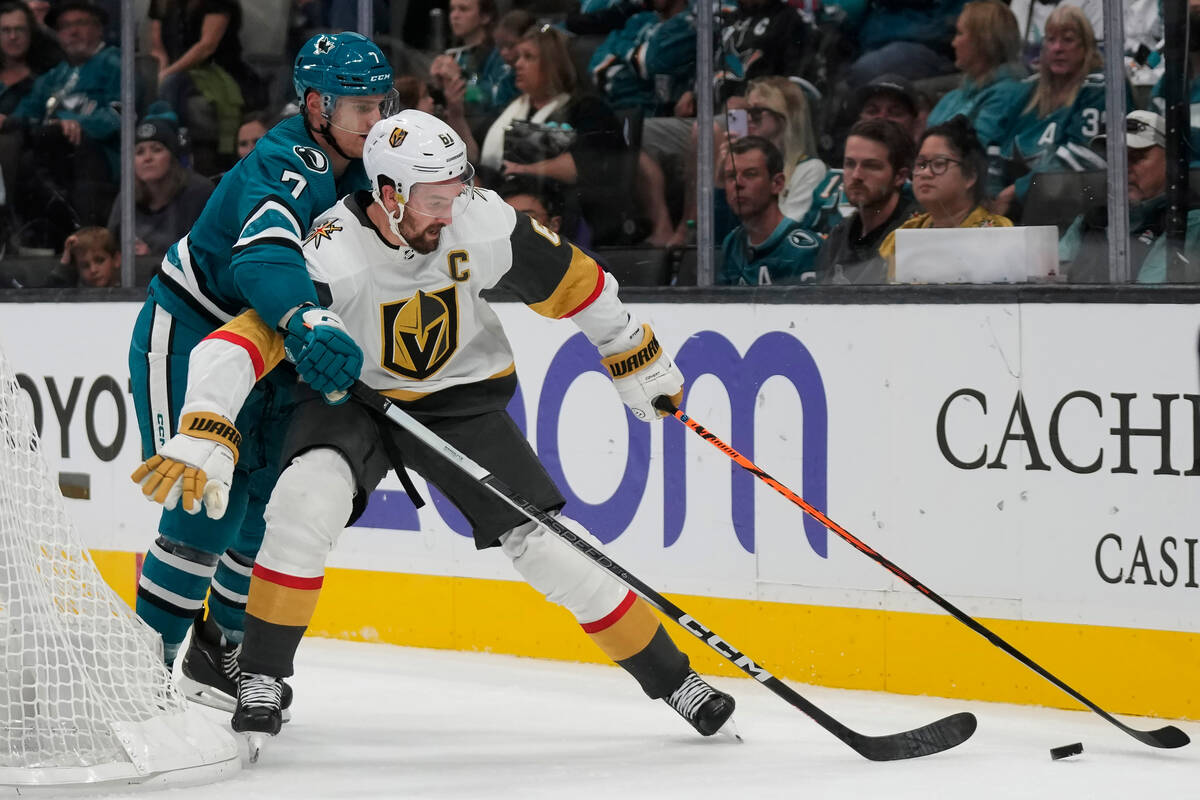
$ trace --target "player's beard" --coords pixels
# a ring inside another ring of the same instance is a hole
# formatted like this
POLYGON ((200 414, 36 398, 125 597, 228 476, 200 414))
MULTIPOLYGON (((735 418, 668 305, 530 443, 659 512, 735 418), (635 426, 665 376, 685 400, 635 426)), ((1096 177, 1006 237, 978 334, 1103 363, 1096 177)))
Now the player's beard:
POLYGON ((421 254, 427 254, 436 250, 440 242, 440 231, 445 226, 439 223, 435 223, 427 226, 419 232, 409 234, 402 230, 405 240, 412 249, 421 254))

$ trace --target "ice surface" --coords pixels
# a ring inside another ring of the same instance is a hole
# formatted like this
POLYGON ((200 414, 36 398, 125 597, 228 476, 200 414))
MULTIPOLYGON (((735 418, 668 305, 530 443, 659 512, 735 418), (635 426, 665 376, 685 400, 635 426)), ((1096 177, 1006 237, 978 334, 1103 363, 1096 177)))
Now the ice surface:
MULTIPOLYGON (((1165 752, 1138 743, 1092 713, 832 689, 792 684, 799 692, 856 731, 873 734, 903 731, 957 711, 972 710, 981 722, 976 736, 951 751, 911 761, 880 763, 866 761, 770 691, 749 680, 713 679, 739 701, 735 718, 745 742, 698 736, 662 702, 647 700, 627 674, 617 668, 492 655, 309 639, 303 642, 297 663, 295 715, 259 761, 221 784, 148 793, 103 796, 238 800, 328 798, 552 798, 556 800, 665 800, 669 798, 885 798, 889 800, 1053 798, 1057 800, 1200 796, 1200 744, 1165 752), (1083 755, 1052 762, 1048 748, 1078 741, 1085 745, 1083 755)), ((1157 728, 1165 721, 1124 717, 1135 727, 1157 728)), ((1195 739, 1200 723, 1177 723, 1195 739)))

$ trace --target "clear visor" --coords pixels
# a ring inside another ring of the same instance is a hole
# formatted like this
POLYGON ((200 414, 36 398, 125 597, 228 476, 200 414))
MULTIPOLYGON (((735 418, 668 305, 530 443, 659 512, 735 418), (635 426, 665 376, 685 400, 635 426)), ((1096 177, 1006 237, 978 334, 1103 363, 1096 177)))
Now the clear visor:
POLYGON ((365 136, 376 122, 401 111, 400 97, 394 88, 384 94, 361 96, 338 96, 333 98, 333 107, 327 114, 331 126, 352 134, 365 136))
POLYGON ((463 175, 450 180, 434 183, 419 183, 414 186, 407 201, 404 205, 406 214, 415 213, 434 219, 448 220, 464 213, 474 194, 474 170, 468 163, 467 170, 463 175))

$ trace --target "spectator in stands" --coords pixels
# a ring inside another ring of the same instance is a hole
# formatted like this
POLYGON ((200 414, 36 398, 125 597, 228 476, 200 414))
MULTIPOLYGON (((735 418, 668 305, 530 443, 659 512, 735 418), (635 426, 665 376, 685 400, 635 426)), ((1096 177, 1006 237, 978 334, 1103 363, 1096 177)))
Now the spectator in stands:
POLYGON ((857 33, 861 54, 846 71, 845 79, 850 87, 859 87, 882 74, 898 74, 910 80, 915 80, 949 74, 954 71, 953 51, 949 45, 954 33, 955 19, 963 5, 963 0, 928 0, 917 2, 910 0, 871 0, 867 15, 857 33))
POLYGON ((568 53, 564 34, 546 24, 527 33, 517 45, 516 83, 523 94, 507 106, 488 130, 480 155, 481 175, 485 180, 489 171, 506 175, 523 174, 556 181, 574 188, 583 214, 599 245, 621 238, 620 212, 628 209, 631 186, 619 179, 627 152, 617 118, 601 97, 577 91, 576 75, 568 53))
POLYGON ((777 147, 763 137, 747 136, 734 141, 727 151, 722 178, 729 204, 740 223, 723 241, 723 264, 715 282, 722 285, 763 285, 813 283, 816 278, 816 262, 820 246, 818 239, 780 211, 780 196, 786 185, 783 155, 777 147))
POLYGON ((975 0, 966 4, 958 19, 952 44, 955 52, 955 66, 964 73, 961 86, 943 97, 935 106, 928 117, 927 124, 933 127, 963 114, 973 125, 980 143, 986 148, 1000 144, 1012 126, 1029 91, 1022 83, 1022 68, 1019 61, 1020 40, 1016 21, 1008 7, 996 0, 975 0))
POLYGON ((517 57, 517 42, 534 26, 535 17, 524 9, 514 8, 502 16, 496 26, 494 33, 494 39, 496 50, 500 55, 503 66, 499 77, 492 87, 492 108, 497 110, 502 109, 519 96, 520 92, 515 83, 515 65, 517 57))
MULTIPOLYGON (((1139 283, 1162 283, 1167 281, 1167 252, 1165 232, 1167 211, 1166 126, 1163 117, 1150 111, 1139 110, 1130 113, 1126 118, 1125 135, 1128 163, 1128 195, 1130 204, 1129 257, 1135 280, 1139 283)), ((1059 251, 1060 261, 1067 263, 1066 274, 1071 282, 1106 282, 1110 279, 1107 233, 1107 208, 1102 205, 1079 216, 1062 237, 1059 251)), ((1193 198, 1187 217, 1187 230, 1184 251, 1188 266, 1181 280, 1192 282, 1200 281, 1200 209, 1193 198)), ((1105 136, 1099 136, 1093 144, 1098 148, 1104 148, 1105 136)))
POLYGON ((25 0, 24 3, 30 10, 39 25, 47 25, 46 18, 53 4, 47 0, 25 0))
POLYGON ((504 106, 496 106, 494 88, 504 78, 504 61, 494 44, 492 31, 497 19, 496 0, 449 0, 449 22, 452 33, 459 45, 436 57, 430 67, 431 80, 437 88, 445 90, 445 82, 460 79, 465 83, 464 99, 469 115, 491 114, 504 106))
POLYGON ((242 12, 238 0, 151 0, 149 14, 149 51, 159 64, 159 97, 169 102, 189 131, 197 168, 206 174, 214 174, 227 168, 235 161, 237 131, 245 108, 257 109, 265 105, 266 98, 261 89, 262 82, 243 61, 240 39, 242 12))
POLYGON ((683 93, 691 89, 695 79, 696 34, 693 15, 689 10, 688 0, 649 0, 647 5, 652 10, 632 15, 622 28, 611 33, 593 53, 589 66, 595 84, 614 108, 627 109, 640 108, 646 116, 670 116, 683 93))
POLYGON ((501 198, 518 211, 523 212, 548 229, 554 232, 560 232, 562 224, 563 206, 562 193, 554 182, 535 179, 528 176, 508 176, 500 185, 497 191, 501 198))
MULTIPOLYGON (((174 115, 168 109, 152 107, 146 117, 138 123, 135 134, 136 142, 134 162, 135 184, 135 255, 162 257, 169 247, 185 235, 198 218, 214 188, 211 181, 183 165, 180 160, 180 135, 174 115)), ((108 222, 108 228, 119 239, 121 216, 119 196, 108 222)))
POLYGON ((436 104, 428 84, 415 75, 399 75, 394 79, 394 84, 400 105, 403 109, 416 109, 431 114, 436 114, 436 104))
POLYGON ((46 18, 58 33, 65 60, 35 80, 30 92, 9 115, 0 119, 0 130, 6 140, 0 148, 8 153, 14 145, 25 151, 16 175, 17 193, 6 174, 10 194, 22 195, 25 220, 43 219, 46 225, 44 245, 59 248, 68 233, 84 225, 104 224, 116 189, 114 181, 118 171, 120 119, 115 107, 120 97, 120 54, 116 48, 103 46, 102 33, 107 16, 101 8, 81 0, 68 0, 55 6, 46 18))
POLYGON ((443 89, 431 91, 431 87, 415 75, 400 75, 395 78, 394 85, 402 108, 413 108, 438 116, 449 124, 463 139, 467 147, 468 160, 475 162, 478 158, 478 146, 471 132, 471 126, 467 117, 465 101, 466 82, 460 74, 443 80, 443 89))
POLYGON ((62 54, 58 46, 43 33, 29 8, 23 2, 13 1, 0 3, 0 115, 8 115, 14 111, 22 98, 30 93, 35 78, 49 69, 61 59, 62 54))
POLYGON ((858 110, 856 120, 886 119, 895 123, 908 133, 914 145, 922 129, 919 97, 911 82, 902 76, 893 74, 886 74, 874 78, 857 92, 856 99, 858 110))
POLYGON ((785 182, 783 190, 779 194, 780 211, 792 220, 803 222, 813 204, 813 193, 825 178, 828 168, 816 154, 816 140, 807 99, 803 90, 785 77, 771 76, 750 81, 747 93, 747 131, 750 135, 767 139, 782 152, 785 182))
POLYGON ((267 133, 274 123, 273 115, 260 111, 248 114, 244 116, 237 132, 237 155, 239 159, 243 158, 253 150, 259 140, 267 133))
POLYGON ((1104 75, 1100 72, 1101 58, 1090 23, 1082 10, 1074 5, 1060 5, 1045 22, 1045 33, 1037 75, 1026 81, 1029 92, 1020 114, 988 160, 992 189, 998 189, 992 208, 997 213, 1016 218, 1034 176, 1037 172, 1102 170, 1107 166, 1105 160, 1090 148, 1090 141, 1099 134, 1106 104, 1104 75))
MULTIPOLYGON (((722 60, 717 63, 714 75, 716 100, 721 105, 730 95, 744 94, 746 82, 762 76, 775 75, 801 77, 818 84, 817 75, 820 71, 816 62, 815 33, 811 25, 785 0, 738 0, 736 7, 730 14, 721 9, 722 21, 719 29, 722 60)), ((685 108, 675 112, 683 116, 695 116, 694 93, 688 100, 685 94, 685 108)))
MULTIPOLYGON (((970 123, 965 116, 960 115, 942 124, 931 127, 924 132, 913 168, 914 195, 924 212, 905 221, 898 229, 929 228, 1012 227, 1008 218, 989 212, 985 206, 987 167, 986 155, 970 123)), ((895 280, 895 229, 884 238, 878 252, 888 263, 888 280, 895 280)))
MULTIPOLYGON (((1189 90, 1190 113, 1189 160, 1191 168, 1200 167, 1200 0, 1189 0, 1188 18, 1189 24, 1187 75, 1189 90)), ((1159 114, 1165 114, 1165 101, 1163 97, 1163 81, 1161 78, 1153 88, 1151 94, 1151 108, 1159 114)))
POLYGON ((121 271, 121 254, 117 239, 108 229, 97 226, 88 226, 77 231, 65 239, 61 263, 68 268, 66 275, 60 275, 51 281, 52 285, 100 287, 114 287, 120 285, 121 271))
POLYGON ((1102 41, 1104 15, 1103 0, 1010 0, 1010 8, 1017 22, 1022 43, 1023 61, 1027 66, 1036 66, 1044 41, 1049 18, 1054 11, 1068 5, 1079 8, 1091 26, 1097 41, 1102 41))
POLYGON ((905 128, 887 119, 862 119, 851 128, 846 144, 842 171, 845 195, 857 212, 836 226, 823 244, 818 261, 818 272, 823 283, 848 284, 881 284, 887 282, 887 263, 879 253, 879 247, 884 238, 917 212, 917 205, 907 186, 916 147, 905 128))

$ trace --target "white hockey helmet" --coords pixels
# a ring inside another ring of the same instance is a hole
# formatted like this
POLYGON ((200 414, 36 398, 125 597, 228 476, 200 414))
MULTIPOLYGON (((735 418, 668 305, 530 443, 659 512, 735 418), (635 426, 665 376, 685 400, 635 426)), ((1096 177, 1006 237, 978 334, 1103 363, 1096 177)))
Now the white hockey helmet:
POLYGON ((376 199, 381 202, 380 190, 383 185, 393 186, 401 206, 401 212, 412 211, 435 217, 448 217, 462 213, 473 194, 474 169, 467 159, 467 148, 460 136, 445 122, 430 114, 414 109, 408 109, 377 122, 367 135, 363 153, 363 163, 376 199), (440 185, 446 187, 434 193, 432 185, 440 185), (421 191, 425 185, 430 185, 430 191, 421 191))

